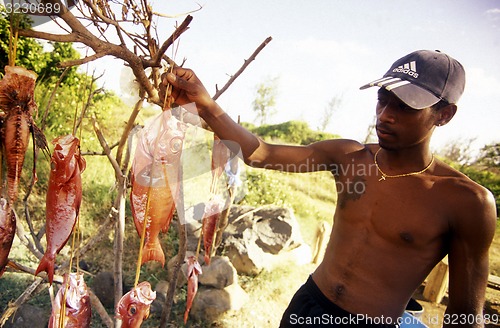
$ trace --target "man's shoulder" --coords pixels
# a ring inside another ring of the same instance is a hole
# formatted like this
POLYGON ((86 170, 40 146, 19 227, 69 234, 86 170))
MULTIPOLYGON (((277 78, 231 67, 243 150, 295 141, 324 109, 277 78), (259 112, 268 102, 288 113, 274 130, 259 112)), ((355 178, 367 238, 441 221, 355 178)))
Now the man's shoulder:
POLYGON ((450 208, 453 208, 455 222, 460 222, 469 228, 471 223, 477 227, 482 226, 484 223, 496 221, 496 204, 494 196, 488 189, 474 181, 466 175, 438 160, 436 171, 436 187, 440 193, 450 200, 451 205, 450 208), (481 222, 482 224, 476 225, 481 222))
POLYGON ((437 165, 434 173, 438 182, 438 186, 448 190, 446 191, 454 193, 455 197, 464 197, 473 200, 476 198, 484 198, 492 195, 490 191, 486 188, 473 180, 465 174, 447 164, 442 161, 436 160, 437 165))

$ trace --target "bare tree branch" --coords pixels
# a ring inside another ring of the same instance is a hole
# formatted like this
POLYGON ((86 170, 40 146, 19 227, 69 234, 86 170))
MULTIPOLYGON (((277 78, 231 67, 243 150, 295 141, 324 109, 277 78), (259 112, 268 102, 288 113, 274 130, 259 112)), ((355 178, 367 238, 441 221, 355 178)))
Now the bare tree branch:
POLYGON ((244 63, 240 69, 232 76, 224 86, 222 89, 216 91, 215 95, 213 97, 214 100, 217 100, 229 87, 236 79, 256 57, 260 52, 272 39, 272 37, 267 37, 261 44, 248 59, 244 61, 244 63))
POLYGON ((67 68, 69 67, 82 65, 93 61, 100 58, 104 57, 108 54, 106 53, 97 53, 83 58, 74 60, 70 60, 63 62, 59 63, 59 67, 63 68, 67 68))
POLYGON ((143 61, 145 67, 152 67, 159 66, 161 60, 163 56, 168 49, 180 36, 183 33, 188 29, 188 25, 192 22, 193 17, 188 15, 184 21, 181 24, 174 32, 162 45, 158 50, 158 51, 150 61, 143 61))

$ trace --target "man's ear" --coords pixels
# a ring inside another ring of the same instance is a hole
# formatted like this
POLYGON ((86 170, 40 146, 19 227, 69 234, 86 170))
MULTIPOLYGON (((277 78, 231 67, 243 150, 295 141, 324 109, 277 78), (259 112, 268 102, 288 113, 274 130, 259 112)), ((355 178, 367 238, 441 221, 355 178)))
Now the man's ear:
POLYGON ((435 124, 438 126, 442 126, 447 124, 454 116, 455 115, 457 110, 457 106, 454 104, 449 104, 444 107, 440 108, 437 113, 436 120, 435 124))

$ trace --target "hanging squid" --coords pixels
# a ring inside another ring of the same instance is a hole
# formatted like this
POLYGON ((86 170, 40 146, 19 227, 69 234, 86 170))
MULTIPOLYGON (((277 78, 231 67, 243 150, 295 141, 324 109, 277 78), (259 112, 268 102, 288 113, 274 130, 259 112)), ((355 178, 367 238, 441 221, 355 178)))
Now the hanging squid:
POLYGON ((0 277, 2 276, 8 263, 8 257, 13 241, 15 233, 16 226, 16 222, 14 214, 9 205, 6 199, 0 197, 0 277))
POLYGON ((2 141, 6 162, 7 170, 8 200, 10 205, 13 206, 18 196, 18 188, 19 184, 26 151, 28 147, 30 131, 33 135, 33 139, 38 147, 44 150, 48 149, 47 143, 43 134, 35 125, 32 116, 38 110, 34 98, 35 83, 37 76, 34 72, 18 66, 5 66, 5 75, 0 82, 0 108, 4 113, 2 121, 2 141))

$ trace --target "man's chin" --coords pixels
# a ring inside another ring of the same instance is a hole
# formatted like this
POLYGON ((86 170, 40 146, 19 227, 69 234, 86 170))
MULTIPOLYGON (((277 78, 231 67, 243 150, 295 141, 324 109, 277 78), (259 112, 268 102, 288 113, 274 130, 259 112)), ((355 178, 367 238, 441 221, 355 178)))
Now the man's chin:
POLYGON ((380 147, 386 150, 393 151, 391 150, 396 150, 398 149, 397 145, 396 145, 392 143, 387 142, 381 139, 380 138, 378 143, 380 147))

